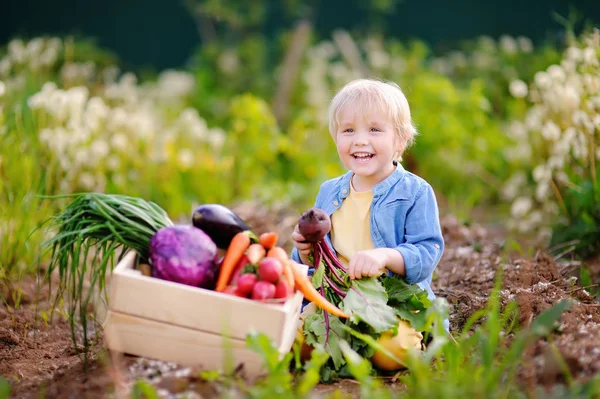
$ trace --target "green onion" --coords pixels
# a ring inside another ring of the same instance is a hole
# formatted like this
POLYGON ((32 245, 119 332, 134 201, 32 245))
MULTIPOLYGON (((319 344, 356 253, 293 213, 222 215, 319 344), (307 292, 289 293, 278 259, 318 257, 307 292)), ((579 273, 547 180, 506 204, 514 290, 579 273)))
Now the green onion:
POLYGON ((96 193, 79 193, 66 195, 43 197, 55 199, 61 198, 72 199, 63 211, 51 218, 51 228, 56 230, 55 236, 45 241, 42 245, 43 250, 51 252, 47 273, 48 281, 54 270, 58 269, 59 277, 58 288, 55 299, 56 306, 66 291, 67 313, 70 323, 73 342, 77 347, 77 341, 75 333, 77 314, 82 324, 84 349, 86 364, 89 345, 87 334, 87 307, 96 289, 105 290, 105 279, 107 268, 113 269, 118 250, 117 261, 121 259, 128 250, 135 250, 141 262, 148 263, 150 239, 160 228, 173 225, 166 212, 156 204, 142 199, 123 195, 96 193), (83 288, 87 276, 90 283, 89 288, 83 288))

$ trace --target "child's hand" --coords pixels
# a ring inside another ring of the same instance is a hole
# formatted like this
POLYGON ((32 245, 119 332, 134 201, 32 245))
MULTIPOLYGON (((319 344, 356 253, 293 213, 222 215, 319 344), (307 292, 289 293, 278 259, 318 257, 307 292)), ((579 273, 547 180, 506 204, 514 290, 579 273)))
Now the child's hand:
POLYGON ((351 259, 348 266, 348 273, 351 279, 359 279, 363 277, 372 277, 381 275, 385 270, 388 259, 387 254, 379 249, 374 249, 370 250, 358 251, 351 259))
POLYGON ((309 264, 308 258, 311 252, 313 244, 309 242, 306 242, 304 236, 299 232, 298 225, 296 225, 292 234, 291 237, 292 238, 294 247, 298 250, 300 258, 304 264, 309 264))

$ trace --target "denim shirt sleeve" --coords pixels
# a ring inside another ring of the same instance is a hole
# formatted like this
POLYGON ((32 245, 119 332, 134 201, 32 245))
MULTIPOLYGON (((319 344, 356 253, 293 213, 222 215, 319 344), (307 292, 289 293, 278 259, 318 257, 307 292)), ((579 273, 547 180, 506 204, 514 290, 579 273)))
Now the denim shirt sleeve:
POLYGON ((442 256, 444 248, 444 243, 439 220, 439 212, 434 192, 430 185, 424 184, 416 195, 414 204, 408 212, 405 221, 405 242, 395 247, 402 255, 404 259, 406 272, 405 281, 410 284, 418 283, 430 277, 442 256))

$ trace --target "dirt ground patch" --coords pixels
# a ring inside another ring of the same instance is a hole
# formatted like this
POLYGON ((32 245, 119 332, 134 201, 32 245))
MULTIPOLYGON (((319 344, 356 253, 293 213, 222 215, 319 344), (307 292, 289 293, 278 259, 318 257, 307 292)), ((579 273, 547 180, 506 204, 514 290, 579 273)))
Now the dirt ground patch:
MULTIPOLYGON (((577 286, 572 278, 578 267, 576 262, 563 260, 559 262, 544 252, 538 252, 529 257, 516 255, 504 256, 505 237, 503 232, 493 226, 463 225, 453 216, 444 216, 442 222, 446 245, 446 250, 436 272, 433 287, 437 295, 447 299, 451 307, 450 325, 453 332, 461 331, 469 316, 486 305, 498 271, 503 272, 502 304, 516 299, 520 308, 519 323, 526 326, 538 314, 563 298, 575 298, 577 303, 562 316, 560 325, 550 341, 541 340, 525 354, 525 366, 521 372, 524 383, 550 385, 562 382, 561 368, 553 353, 557 350, 563 357, 573 378, 583 381, 600 372, 600 304, 584 288, 577 286)), ((80 348, 74 348, 69 327, 63 316, 55 313, 52 322, 47 319, 50 315, 47 292, 37 291, 33 279, 25 279, 23 283, 24 299, 16 311, 11 304, 0 307, 0 372, 12 385, 13 397, 26 398, 40 397, 42 391, 46 397, 75 398, 101 398, 114 396, 115 390, 130 389, 135 380, 143 379, 157 386, 162 397, 174 397, 175 393, 187 392, 192 397, 216 397, 223 388, 199 379, 197 371, 172 364, 129 356, 111 357, 102 347, 102 333, 98 333, 87 371, 84 371, 80 348)), ((281 232, 281 246, 290 247, 286 239, 297 217, 288 213, 283 209, 264 209, 244 204, 235 209, 257 233, 274 229, 281 232)), ((317 392, 326 393, 340 387, 353 397, 359 387, 355 381, 344 380, 336 384, 319 386, 317 392)), ((94 334, 93 325, 88 332, 94 334)))

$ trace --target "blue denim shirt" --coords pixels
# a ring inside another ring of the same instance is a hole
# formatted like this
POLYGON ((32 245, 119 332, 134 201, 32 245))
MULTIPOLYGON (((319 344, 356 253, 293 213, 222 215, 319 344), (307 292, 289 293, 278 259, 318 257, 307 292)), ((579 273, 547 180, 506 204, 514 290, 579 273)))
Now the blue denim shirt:
MULTIPOLYGON (((432 274, 443 254, 444 244, 439 218, 439 212, 435 195, 431 186, 423 179, 407 171, 398 163, 394 172, 384 180, 373 187, 373 199, 370 212, 371 237, 375 248, 385 247, 398 249, 404 259, 406 272, 405 281, 410 284, 417 284, 427 292, 429 299, 434 300, 435 296, 431 288, 432 274)), ((323 210, 330 216, 340 207, 350 191, 350 183, 353 172, 349 171, 344 175, 327 181, 322 184, 314 206, 323 210)), ((294 248, 291 255, 294 260, 301 263, 297 249, 294 248)), ((332 247, 330 233, 326 237, 327 243, 332 247)))

